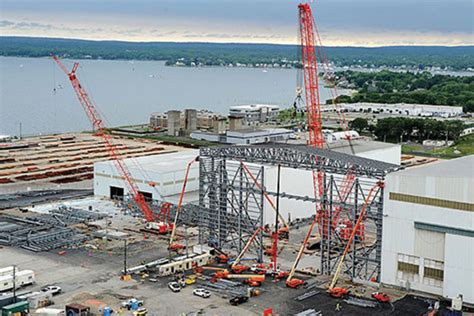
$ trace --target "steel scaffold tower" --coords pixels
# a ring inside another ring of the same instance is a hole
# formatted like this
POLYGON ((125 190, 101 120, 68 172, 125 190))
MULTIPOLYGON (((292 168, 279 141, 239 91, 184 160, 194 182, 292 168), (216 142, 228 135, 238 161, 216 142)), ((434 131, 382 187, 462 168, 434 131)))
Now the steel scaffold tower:
MULTIPOLYGON (((221 248, 232 248, 240 252, 255 231, 262 226, 262 218, 264 195, 276 197, 277 193, 270 190, 264 186, 258 188, 253 179, 246 177, 241 163, 278 166, 285 168, 303 169, 310 171, 319 169, 323 171, 323 194, 318 198, 280 192, 280 198, 311 202, 315 205, 322 205, 327 209, 330 223, 335 210, 342 208, 346 211, 351 222, 355 224, 357 218, 371 188, 389 173, 401 169, 400 166, 323 149, 294 145, 274 145, 208 147, 200 149, 200 210, 199 217, 201 242, 215 244, 221 248), (350 187, 346 188, 343 179, 350 168, 356 178, 350 187)), ((364 217, 365 235, 353 241, 353 246, 347 254, 341 271, 353 278, 368 280, 378 276, 380 271, 383 197, 383 186, 372 193, 366 208, 364 217)), ((321 272, 325 274, 333 273, 344 249, 340 245, 348 243, 340 238, 341 232, 333 234, 329 226, 329 235, 323 237, 321 243, 321 272)), ((263 183, 264 175, 264 167, 252 165, 252 173, 258 176, 258 181, 263 183)))

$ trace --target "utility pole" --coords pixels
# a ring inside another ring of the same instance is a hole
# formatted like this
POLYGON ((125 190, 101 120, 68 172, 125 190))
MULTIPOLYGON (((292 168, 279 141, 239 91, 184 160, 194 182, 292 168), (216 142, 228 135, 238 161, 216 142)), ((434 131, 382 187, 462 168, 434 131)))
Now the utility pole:
POLYGON ((127 239, 124 239, 124 264, 123 275, 127 275, 128 274, 127 271, 127 239))
POLYGON ((14 303, 16 303, 16 265, 13 265, 13 295, 14 303))

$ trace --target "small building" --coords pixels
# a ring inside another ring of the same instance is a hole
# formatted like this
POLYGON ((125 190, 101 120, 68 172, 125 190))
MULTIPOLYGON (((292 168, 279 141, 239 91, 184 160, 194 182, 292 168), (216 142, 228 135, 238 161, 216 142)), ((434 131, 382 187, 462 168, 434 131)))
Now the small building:
POLYGON ((256 144, 260 144, 274 142, 283 142, 295 137, 293 131, 287 129, 279 128, 275 128, 271 129, 248 129, 242 130, 228 131, 226 135, 226 143, 233 144, 243 145, 256 144))
POLYGON ((280 109, 280 107, 276 105, 256 104, 251 104, 249 105, 242 105, 234 106, 230 107, 229 114, 231 116, 242 117, 244 124, 249 125, 258 125, 265 122, 269 121, 278 117, 280 109))
POLYGON ((381 283, 438 295, 451 299, 461 295, 466 302, 474 304, 474 159, 473 155, 465 157, 411 168, 389 174, 386 178, 382 242, 382 256, 381 283))
POLYGON ((250 129, 228 130, 225 135, 219 135, 221 134, 198 131, 191 133, 191 138, 199 140, 203 140, 213 142, 241 145, 257 144, 261 144, 275 142, 285 142, 291 139, 295 138, 293 131, 281 128, 274 128, 272 129, 250 129))
POLYGON ((168 124, 168 117, 166 113, 155 112, 150 115, 150 122, 149 124, 151 128, 156 129, 163 129, 167 128, 168 124))
POLYGON ((192 269, 196 266, 203 266, 208 264, 211 258, 211 253, 205 252, 200 254, 193 253, 188 256, 184 256, 176 257, 172 259, 168 262, 164 264, 158 266, 158 274, 161 276, 165 276, 172 275, 177 272, 183 272, 192 269))
POLYGON ((0 135, 0 143, 3 142, 11 142, 13 138, 11 137, 13 136, 7 135, 0 135))
POLYGON ((29 315, 29 305, 28 301, 21 301, 16 303, 2 307, 1 312, 2 310, 2 316, 24 316, 29 315))
POLYGON ((335 132, 331 130, 322 130, 323 135, 325 143, 333 143, 342 141, 346 141, 349 138, 351 140, 359 139, 360 137, 359 133, 355 131, 347 131, 335 132))
MULTIPOLYGON (((199 155, 198 150, 186 150, 186 151, 134 158, 124 159, 124 163, 128 168, 141 193, 147 198, 152 199, 174 198, 180 194, 184 180, 187 164, 199 155)), ((123 177, 119 173, 113 161, 103 161, 94 164, 94 194, 98 196, 103 196, 113 198, 121 198, 129 193, 123 177)), ((186 188, 186 192, 198 190, 198 169, 199 163, 194 163, 190 170, 186 188)))

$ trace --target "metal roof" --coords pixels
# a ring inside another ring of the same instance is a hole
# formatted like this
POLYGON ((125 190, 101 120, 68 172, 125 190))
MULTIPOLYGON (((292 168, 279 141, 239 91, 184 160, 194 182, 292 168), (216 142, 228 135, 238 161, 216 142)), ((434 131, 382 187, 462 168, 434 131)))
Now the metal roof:
POLYGON ((388 173, 402 169, 401 166, 347 154, 326 149, 322 149, 311 147, 305 145, 265 144, 265 145, 208 147, 200 149, 200 155, 218 158, 223 158, 263 164, 278 165, 295 168, 313 170, 323 170, 330 173, 341 174, 346 174, 350 169, 357 176, 362 176, 381 179, 388 173))
POLYGON ((459 158, 450 160, 446 160, 419 166, 409 168, 398 172, 393 175, 398 175, 416 177, 425 177, 448 178, 463 178, 474 179, 474 155, 470 155, 463 157, 459 158))

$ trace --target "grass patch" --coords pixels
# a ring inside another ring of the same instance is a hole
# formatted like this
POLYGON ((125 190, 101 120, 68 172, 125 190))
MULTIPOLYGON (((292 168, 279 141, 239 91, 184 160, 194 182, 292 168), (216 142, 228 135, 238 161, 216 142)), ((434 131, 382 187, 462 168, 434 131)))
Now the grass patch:
POLYGON ((430 150, 432 151, 429 152, 435 155, 439 155, 448 157, 453 158, 465 156, 474 154, 474 135, 473 134, 462 137, 458 140, 451 146, 447 148, 430 150))
POLYGON ((450 159, 455 158, 461 157, 474 154, 474 135, 468 135, 458 139, 452 146, 445 148, 426 150, 420 145, 413 144, 407 145, 402 145, 402 154, 409 154, 440 158, 450 159))
POLYGON ((409 145, 403 144, 402 147, 402 154, 411 154, 414 152, 418 152, 423 151, 423 147, 420 145, 411 144, 409 145))

